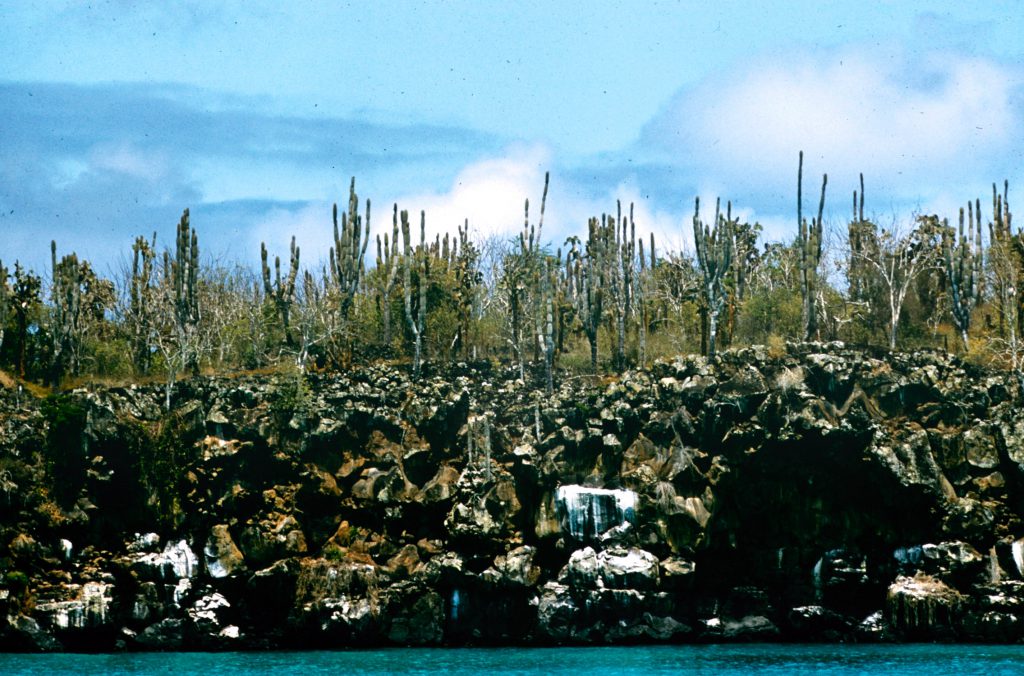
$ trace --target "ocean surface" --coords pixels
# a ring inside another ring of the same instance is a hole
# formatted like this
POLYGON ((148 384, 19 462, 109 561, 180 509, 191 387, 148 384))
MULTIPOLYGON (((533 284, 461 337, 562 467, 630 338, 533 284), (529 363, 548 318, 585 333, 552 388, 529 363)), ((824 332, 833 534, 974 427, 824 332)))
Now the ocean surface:
POLYGON ((865 674, 987 676, 1024 673, 1024 646, 928 645, 760 645, 733 646, 660 646, 654 647, 445 649, 441 648, 322 652, 112 654, 100 655, 0 655, 0 673, 32 675, 85 674, 100 676, 159 674, 163 676, 262 674, 308 676, 362 674, 572 674, 600 674, 604 676, 639 674, 713 674, 718 675, 789 674, 844 675, 865 674))

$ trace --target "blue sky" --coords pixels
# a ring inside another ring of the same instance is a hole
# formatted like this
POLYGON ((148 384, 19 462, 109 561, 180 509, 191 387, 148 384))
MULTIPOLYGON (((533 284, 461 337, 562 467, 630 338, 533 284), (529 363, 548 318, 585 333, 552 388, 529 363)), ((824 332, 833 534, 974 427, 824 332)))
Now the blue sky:
POLYGON ((374 232, 389 229, 390 204, 427 212, 428 228, 446 231, 468 217, 475 232, 505 234, 520 225, 524 198, 539 199, 545 169, 552 173, 546 229, 553 244, 584 229, 587 217, 614 209, 616 198, 637 202, 638 229, 655 231, 664 243, 685 247, 693 196, 729 198, 745 217, 763 222, 770 237, 789 238, 795 219, 796 156, 803 148, 809 190, 828 171, 830 219, 840 225, 847 216, 858 171, 866 174, 868 211, 884 224, 908 220, 916 210, 951 216, 966 199, 986 196, 993 181, 1011 180, 1011 203, 1024 166, 1024 11, 1019 2, 957 3, 873 2, 449 2, 281 3, 259 2, 0 2, 0 259, 46 268, 49 238, 105 267, 126 259, 133 236, 158 231, 158 241, 169 242, 180 211, 188 206, 208 254, 248 264, 258 261, 260 240, 281 252, 295 233, 310 265, 327 253, 331 201, 345 202, 349 177, 374 204, 374 232))

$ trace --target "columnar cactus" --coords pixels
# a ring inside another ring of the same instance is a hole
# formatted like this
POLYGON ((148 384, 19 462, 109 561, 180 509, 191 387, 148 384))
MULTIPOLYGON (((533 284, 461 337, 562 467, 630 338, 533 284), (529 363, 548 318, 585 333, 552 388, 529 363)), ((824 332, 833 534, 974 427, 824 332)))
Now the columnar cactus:
POLYGON ((959 214, 959 237, 949 231, 947 222, 943 222, 945 234, 942 245, 947 277, 950 285, 950 295, 954 322, 961 336, 965 351, 969 349, 969 338, 968 334, 971 322, 971 315, 977 301, 977 293, 976 258, 979 254, 969 229, 965 234, 964 221, 964 211, 961 207, 959 214))
POLYGON ((1004 193, 999 195, 995 184, 993 184, 993 217, 989 224, 990 244, 989 265, 992 272, 993 290, 999 313, 1000 332, 1007 341, 1012 361, 1018 362, 1018 343, 1021 318, 1018 313, 1018 300, 1021 294, 1020 284, 1022 270, 1017 259, 1014 243, 1015 237, 1012 232, 1012 215, 1009 208, 1008 197, 1008 181, 1004 181, 1004 193))
POLYGON ((423 335, 425 328, 425 323, 427 300, 427 288, 429 284, 429 259, 425 237, 425 213, 421 211, 420 234, 420 244, 414 251, 411 245, 408 212, 403 210, 401 214, 401 226, 404 245, 403 265, 404 279, 403 291, 406 320, 413 335, 414 346, 413 377, 418 378, 421 372, 423 335), (412 273, 415 266, 417 274, 416 282, 418 287, 418 304, 414 313, 412 273))
POLYGON ((41 281, 39 277, 24 268, 16 260, 12 290, 12 302, 15 319, 16 337, 16 363, 18 375, 23 378, 26 376, 26 358, 28 338, 28 330, 32 316, 38 306, 40 301, 41 281))
POLYGON ((299 269, 300 249, 296 244, 296 240, 293 235, 290 246, 290 260, 289 271, 286 277, 282 279, 280 257, 275 256, 275 276, 272 284, 268 258, 268 254, 265 243, 261 242, 261 266, 263 286, 266 296, 272 300, 282 323, 285 343, 290 346, 295 345, 290 330, 290 316, 291 308, 295 300, 295 284, 299 269))
POLYGON ((199 267, 198 233, 190 226, 189 210, 185 209, 177 226, 175 256, 171 258, 169 252, 164 251, 164 288, 172 322, 167 335, 163 336, 161 349, 164 353, 167 366, 167 380, 165 394, 165 406, 169 411, 171 404, 171 392, 179 367, 189 370, 193 374, 197 374, 199 367, 199 330, 201 315, 198 289, 199 267))
POLYGON ((534 360, 546 352, 545 347, 546 342, 544 317, 546 301, 542 284, 549 282, 543 271, 543 261, 544 255, 541 249, 543 226, 550 174, 546 173, 538 222, 536 228, 529 221, 529 199, 525 199, 524 224, 520 239, 520 258, 518 262, 522 268, 523 282, 525 286, 525 295, 532 305, 536 341, 534 345, 534 360))
POLYGON ((459 319, 459 331, 457 339, 464 357, 470 357, 470 324, 477 298, 477 292, 483 277, 478 269, 479 253, 476 247, 469 238, 469 224, 467 219, 463 226, 458 227, 458 243, 452 252, 455 275, 454 295, 459 319))
POLYGON ((399 230, 399 221, 398 206, 396 202, 393 206, 393 226, 390 238, 384 232, 383 245, 379 234, 376 238, 377 249, 376 264, 378 272, 378 300, 383 332, 382 339, 385 346, 389 347, 392 341, 391 328, 391 311, 390 298, 397 280, 399 256, 398 244, 399 230))
POLYGON ((803 152, 800 150, 798 174, 798 244, 800 263, 801 290, 803 305, 803 315, 805 330, 804 340, 814 340, 818 334, 816 299, 819 285, 818 270, 822 254, 823 214, 827 182, 827 174, 823 175, 821 194, 817 218, 807 223, 802 214, 802 180, 803 152))
POLYGON ((355 177, 351 179, 348 210, 343 213, 339 229, 338 211, 336 202, 332 210, 334 245, 330 250, 329 255, 331 277, 339 296, 339 300, 342 319, 347 320, 361 283, 364 272, 364 256, 369 239, 371 205, 370 200, 366 200, 365 221, 358 213, 359 203, 355 188, 355 177))
POLYGON ((633 311, 635 288, 635 263, 637 247, 636 242, 635 223, 633 217, 633 204, 630 204, 628 220, 622 217, 621 201, 617 205, 617 212, 613 256, 611 262, 611 291, 615 304, 615 321, 616 335, 614 363, 616 369, 622 371, 625 367, 625 343, 627 319, 633 311))
POLYGON ((860 192, 853 190, 853 210, 851 220, 848 226, 848 244, 850 252, 848 275, 849 291, 850 298, 857 302, 869 303, 872 299, 874 285, 872 281, 873 275, 869 261, 877 258, 878 238, 875 225, 864 219, 863 209, 864 205, 864 183, 863 174, 860 174, 860 192))
POLYGON ((653 231, 650 235, 650 243, 649 250, 650 254, 649 263, 644 250, 644 244, 642 238, 638 242, 638 253, 639 269, 635 291, 635 306, 638 311, 638 327, 637 331, 638 341, 639 362, 641 367, 646 367, 647 335, 650 323, 649 310, 649 301, 653 284, 653 279, 656 272, 656 257, 655 236, 653 231))
POLYGON ((510 342, 518 364, 521 379, 525 379, 525 360, 523 330, 529 331, 528 322, 533 321, 533 332, 537 339, 533 341, 535 358, 539 358, 542 348, 543 322, 538 285, 540 277, 539 270, 542 260, 541 246, 543 222, 550 175, 546 174, 538 224, 530 224, 529 211, 529 199, 525 199, 523 228, 518 238, 518 251, 505 256, 502 283, 508 293, 511 336, 510 342))
POLYGON ((598 367, 598 333, 603 316, 605 296, 608 284, 609 267, 607 263, 615 239, 614 226, 606 215, 599 218, 590 218, 588 222, 588 238, 585 249, 581 251, 575 238, 570 239, 571 247, 566 257, 567 277, 572 280, 571 284, 575 300, 576 311, 590 346, 591 358, 591 367, 596 371, 598 367))
POLYGON ((54 387, 58 386, 64 371, 68 369, 73 373, 77 373, 80 331, 81 305, 81 294, 83 271, 76 254, 64 255, 58 264, 55 240, 51 242, 52 282, 51 296, 52 304, 52 318, 51 333, 52 337, 51 382, 54 387))
POLYGON ((695 212, 693 218, 694 240, 698 264, 702 277, 702 293, 707 313, 707 356, 712 359, 715 355, 719 315, 725 306, 727 291, 723 281, 731 265, 733 252, 733 229, 731 220, 720 214, 720 200, 716 200, 715 216, 712 226, 703 223, 700 218, 700 202, 698 196, 695 200, 695 212))
POLYGON ((535 282, 535 287, 537 294, 537 338, 539 347, 543 356, 545 371, 545 387, 548 394, 553 393, 553 378, 555 347, 555 298, 558 294, 560 261, 553 261, 548 257, 544 257, 537 269, 537 278, 535 282))
POLYGON ((5 329, 12 313, 12 290, 8 284, 9 271, 0 260, 0 351, 2 351, 5 333, 5 329))
POLYGON ((198 295, 199 250, 197 233, 190 225, 189 210, 185 209, 177 227, 176 236, 176 253, 169 266, 165 266, 165 274, 169 274, 174 291, 174 303, 176 324, 183 333, 186 328, 198 326, 201 316, 198 295))
POLYGON ((151 346, 151 333, 153 329, 152 312, 155 305, 152 287, 156 249, 156 232, 149 244, 144 237, 138 236, 132 246, 133 258, 130 284, 128 313, 131 336, 133 362, 138 373, 142 375, 148 374, 152 359, 151 346))

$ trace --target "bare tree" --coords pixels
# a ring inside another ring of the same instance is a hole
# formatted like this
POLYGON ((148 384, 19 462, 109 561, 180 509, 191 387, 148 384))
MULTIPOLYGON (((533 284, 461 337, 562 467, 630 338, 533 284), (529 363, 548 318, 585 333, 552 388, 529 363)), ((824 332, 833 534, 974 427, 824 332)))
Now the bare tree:
MULTIPOLYGON (((902 230, 896 225, 888 229, 882 229, 869 245, 862 239, 859 247, 850 250, 850 266, 859 266, 870 272, 873 283, 878 285, 884 296, 888 311, 888 344, 890 349, 896 349, 900 318, 907 294, 918 276, 925 271, 933 268, 938 264, 936 239, 939 232, 935 224, 929 218, 919 218, 917 226, 908 231, 902 230)), ((867 228, 861 227, 861 237, 866 237, 867 228)))
POLYGON ((200 327, 201 316, 198 290, 199 282, 199 258, 198 235, 190 225, 189 212, 186 208, 177 226, 176 247, 174 258, 165 250, 163 259, 161 284, 155 289, 154 298, 159 309, 154 314, 155 324, 153 334, 155 344, 164 359, 166 370, 165 406, 170 411, 172 388, 179 372, 183 370, 198 372, 199 359, 203 351, 204 343, 200 327))

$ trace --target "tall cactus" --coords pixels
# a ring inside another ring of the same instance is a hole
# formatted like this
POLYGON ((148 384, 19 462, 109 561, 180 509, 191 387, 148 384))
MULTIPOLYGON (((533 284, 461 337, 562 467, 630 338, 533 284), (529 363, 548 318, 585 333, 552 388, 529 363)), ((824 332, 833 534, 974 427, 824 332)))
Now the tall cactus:
POLYGON ((378 300, 383 332, 382 339, 384 346, 390 348, 392 340, 391 325, 391 306, 390 299, 397 280, 399 257, 399 221, 398 206, 396 202, 393 207, 393 224, 391 238, 384 232, 383 245, 379 234, 376 238, 377 251, 376 260, 376 265, 378 272, 378 300))
POLYGON ((57 387, 65 369, 77 374, 80 345, 80 323, 81 317, 83 269, 75 253, 64 255, 58 264, 56 242, 51 240, 52 284, 51 294, 52 308, 52 323, 51 327, 52 343, 51 370, 50 378, 52 386, 57 387))
POLYGON ((650 232, 649 263, 645 255, 643 239, 638 240, 638 253, 639 269, 636 286, 635 303, 638 310, 638 352, 640 368, 645 368, 647 360, 647 337, 650 324, 649 309, 649 299, 653 285, 657 262, 655 242, 655 234, 650 232))
POLYGON ((339 229, 338 209, 335 202, 332 212, 334 244, 329 253, 331 277, 339 296, 339 301, 342 319, 347 321, 357 293, 358 293, 364 272, 364 256, 369 240, 371 205, 370 200, 366 200, 365 219, 358 214, 359 202, 355 189, 355 178, 353 177, 350 184, 348 210, 343 213, 339 229))
POLYGON ((129 292, 128 314, 130 327, 132 348, 132 358, 137 372, 141 375, 148 374, 152 362, 151 343, 151 333, 153 329, 152 313, 154 309, 154 291, 152 286, 154 269, 153 265, 156 253, 156 231, 150 244, 144 237, 138 236, 132 246, 133 258, 129 292))
POLYGON ((526 203, 524 229, 520 239, 522 262, 526 266, 530 300, 532 299, 536 341, 535 346, 543 361, 546 391, 550 394, 553 390, 554 346, 554 303, 557 292, 558 280, 556 269, 541 248, 541 242, 550 174, 546 174, 536 232, 529 223, 529 199, 526 203))
MULTIPOLYGON (((530 206, 529 199, 525 199, 523 228, 518 237, 518 251, 505 256, 502 282, 508 293, 510 314, 511 343, 518 365, 521 379, 525 380, 525 367, 526 357, 523 336, 524 330, 530 332, 529 324, 532 318, 534 336, 542 336, 543 324, 538 288, 539 275, 538 271, 542 261, 541 246, 544 216, 550 176, 546 173, 538 223, 531 225, 529 216, 530 206)), ((541 340, 533 341, 535 358, 541 353, 541 340)))
POLYGON ((704 224, 700 218, 700 202, 699 197, 695 199, 695 210, 693 218, 694 239, 698 264, 702 277, 702 293, 707 313, 707 356, 711 358, 715 357, 718 322, 721 311, 725 306, 727 291, 723 281, 731 265, 733 252, 733 242, 732 221, 720 214, 720 200, 716 200, 715 217, 712 225, 704 224))
POLYGON ((403 291, 405 316, 413 337, 414 354, 413 359, 413 378, 419 378, 422 366, 422 348, 426 314, 427 298, 427 288, 429 284, 429 259, 425 237, 425 212, 421 211, 420 228, 420 244, 414 251, 411 245, 410 229, 407 211, 403 210, 401 214, 401 227, 404 245, 403 266, 404 280, 403 291), (418 304, 414 312, 412 273, 414 266, 417 272, 418 304))
POLYGON ((615 323, 616 335, 614 360, 615 368, 620 371, 625 369, 625 342, 628 317, 633 311, 635 288, 636 235, 634 217, 634 205, 630 204, 628 218, 623 218, 621 202, 617 202, 617 209, 613 256, 611 262, 611 291, 615 304, 615 323))
POLYGON ((875 224, 864 219, 864 178, 862 172, 859 176, 860 192, 853 190, 853 207, 851 220, 848 226, 848 243, 850 254, 848 274, 849 294, 853 301, 867 303, 873 301, 873 276, 869 261, 878 257, 878 236, 875 224))
POLYGON ((176 250, 175 257, 171 262, 169 270, 174 291, 174 303, 176 324, 181 333, 198 325, 201 317, 198 293, 199 251, 197 231, 191 228, 189 210, 185 209, 177 227, 176 236, 176 250))
POLYGON ((604 311, 604 305, 609 272, 607 262, 614 239, 614 225, 609 224, 607 215, 600 218, 591 217, 588 222, 588 238, 585 249, 581 251, 575 238, 570 238, 571 247, 566 257, 567 275, 572 281, 576 310, 590 347, 591 367, 596 373, 598 366, 598 335, 604 311))
POLYGON ((171 393, 179 368, 190 371, 194 376, 199 371, 199 330, 201 315, 198 289, 199 269, 199 255, 198 234, 190 225, 189 209, 185 209, 177 226, 175 256, 171 258, 169 252, 164 251, 164 287, 169 296, 168 301, 171 307, 172 324, 170 332, 162 347, 167 365, 167 380, 165 394, 165 406, 169 411, 171 404, 171 393))
POLYGON ((273 284, 268 263, 268 253, 265 243, 261 242, 261 268, 263 285, 266 296, 272 300, 282 324, 282 328, 286 345, 293 347, 294 343, 290 329, 290 318, 291 308, 295 300, 295 284, 299 269, 300 249, 296 244, 295 236, 291 238, 289 271, 284 279, 281 275, 281 264, 280 257, 276 256, 274 264, 275 272, 273 284))
POLYGON ((546 393, 551 394, 553 390, 553 377, 555 348, 554 333, 555 328, 554 319, 554 311, 555 297, 557 293, 558 279, 557 270, 559 266, 545 256, 537 267, 537 277, 534 283, 537 297, 536 302, 537 334, 538 345, 543 357, 546 393))
POLYGON ((992 272, 993 292, 998 308, 1000 333, 1007 343, 1012 365, 1016 368, 1020 361, 1019 334, 1022 318, 1018 312, 1019 298, 1023 293, 1020 289, 1022 270, 1015 252, 1015 237, 1012 231, 1012 214, 1010 210, 1008 198, 1008 181, 1004 181, 1004 190, 1002 195, 998 194, 997 187, 993 183, 993 216, 989 224, 990 245, 989 264, 992 272))
POLYGON ((16 337, 16 365, 18 375, 23 378, 26 376, 26 364, 28 333, 31 319, 40 302, 41 280, 39 276, 24 268, 16 260, 15 265, 12 292, 12 302, 15 321, 16 337))
POLYGON ((470 338, 471 320, 477 300, 478 289, 483 279, 478 268, 479 253, 475 245, 469 238, 469 224, 468 219, 458 229, 458 246, 453 248, 452 255, 454 260, 455 278, 454 294, 459 319, 458 340, 464 359, 470 356, 470 338))
POLYGON ((12 313, 12 290, 8 283, 8 279, 10 275, 9 271, 0 260, 0 354, 2 351, 5 334, 5 330, 12 313))
POLYGON ((819 287, 818 270, 822 253, 823 225, 823 213, 827 182, 827 174, 823 175, 820 199, 817 218, 808 224, 802 214, 802 183, 803 151, 800 151, 798 173, 798 242, 800 266, 801 291, 803 304, 804 340, 814 340, 818 334, 817 309, 816 304, 819 287))
POLYGON ((958 236, 950 231, 947 222, 943 222, 945 232, 942 245, 947 277, 950 287, 951 308, 954 322, 961 336, 965 351, 969 350, 969 332, 972 312, 977 302, 978 295, 977 290, 978 278, 976 274, 976 258, 979 254, 970 229, 965 232, 964 221, 964 211, 961 207, 959 214, 959 227, 958 236))

